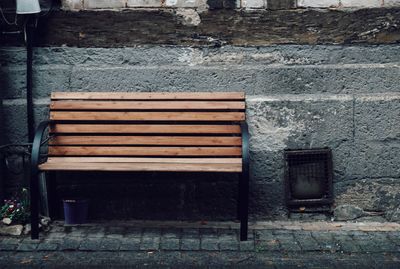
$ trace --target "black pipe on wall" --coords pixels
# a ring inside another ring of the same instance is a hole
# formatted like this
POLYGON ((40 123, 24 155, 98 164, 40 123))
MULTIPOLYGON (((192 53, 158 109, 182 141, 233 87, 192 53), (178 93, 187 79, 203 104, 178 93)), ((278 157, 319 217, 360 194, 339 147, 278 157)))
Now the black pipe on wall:
POLYGON ((27 58, 27 62, 26 83, 27 89, 26 93, 27 103, 27 118, 28 138, 28 142, 31 143, 33 142, 34 132, 34 123, 33 100, 33 96, 32 92, 33 84, 33 72, 32 68, 33 60, 33 51, 34 35, 36 20, 35 16, 29 16, 26 23, 25 32, 26 36, 27 58))

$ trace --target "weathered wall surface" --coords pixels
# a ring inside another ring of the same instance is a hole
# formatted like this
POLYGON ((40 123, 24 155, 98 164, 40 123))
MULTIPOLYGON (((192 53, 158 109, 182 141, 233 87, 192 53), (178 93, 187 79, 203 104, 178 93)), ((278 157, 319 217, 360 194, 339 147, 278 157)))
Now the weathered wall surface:
MULTIPOLYGON (((400 181, 400 89, 398 85, 400 74, 400 45, 358 46, 319 46, 277 45, 256 47, 223 46, 219 48, 199 48, 168 46, 140 46, 132 48, 84 48, 56 47, 35 49, 34 64, 34 80, 36 123, 47 117, 50 91, 236 91, 245 90, 247 94, 247 118, 250 126, 251 140, 251 196, 250 210, 252 219, 270 219, 285 218, 287 214, 284 204, 283 179, 283 149, 329 147, 333 149, 335 205, 350 204, 358 206, 367 211, 380 211, 389 219, 399 205, 400 181)), ((94 174, 60 174, 58 192, 61 197, 75 193, 89 195, 97 204, 92 216, 96 218, 131 217, 136 218, 225 219, 234 218, 237 187, 235 178, 218 175, 206 176, 219 179, 204 181, 204 175, 173 175, 174 181, 169 181, 165 175, 102 175, 94 174), (110 200, 103 199, 110 194, 110 200)), ((0 82, 5 115, 6 143, 26 142, 25 81, 25 52, 18 47, 0 48, 0 82)))
MULTIPOLYGON (((168 45, 201 46, 217 47, 229 45, 242 46, 262 46, 278 44, 301 44, 305 45, 328 44, 355 44, 359 45, 370 44, 393 44, 400 43, 400 8, 380 8, 353 10, 301 9, 272 11, 268 10, 254 10, 250 11, 223 9, 215 10, 176 9, 164 8, 162 9, 140 9, 117 11, 113 10, 89 11, 54 11, 48 18, 39 20, 37 34, 37 46, 102 47, 133 47, 139 45, 168 45)), ((22 35, 6 35, 0 34, 0 44, 4 44, 20 46, 22 42, 22 35)), ((0 19, 0 33, 10 31, 22 31, 23 19, 17 27, 6 26, 0 19)))

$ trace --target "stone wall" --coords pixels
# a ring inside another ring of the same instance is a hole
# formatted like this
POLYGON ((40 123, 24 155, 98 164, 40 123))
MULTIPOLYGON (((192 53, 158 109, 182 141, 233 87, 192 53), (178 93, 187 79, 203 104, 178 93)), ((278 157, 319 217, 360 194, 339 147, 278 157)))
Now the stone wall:
MULTIPOLYGON (((400 54, 400 45, 342 46, 337 45, 323 46, 280 45, 255 47, 223 46, 219 48, 150 45, 127 48, 84 48, 62 47, 36 48, 34 56, 34 90, 36 123, 47 117, 50 91, 246 91, 247 113, 251 136, 251 163, 250 204, 251 218, 260 220, 287 218, 287 213, 284 204, 283 179, 283 149, 330 147, 333 151, 334 173, 335 205, 351 204, 360 207, 366 211, 381 214, 390 219, 395 209, 399 207, 400 179, 400 129, 398 124, 400 116, 400 89, 398 85, 400 54)), ((224 175, 207 175, 212 180, 204 180, 205 175, 179 174, 174 176, 154 174, 124 175, 89 173, 60 173, 57 177, 57 187, 58 199, 76 193, 90 196, 96 205, 92 211, 92 218, 210 219, 232 219, 235 215, 237 178, 224 175)), ((25 51, 16 47, 1 47, 0 52, 0 82, 4 113, 5 143, 25 142, 27 138, 25 103, 25 51)))
POLYGON ((63 8, 68 10, 99 9, 103 9, 142 8, 193 8, 197 9, 230 8, 257 9, 287 9, 299 7, 302 8, 306 7, 325 8, 366 8, 387 7, 400 6, 400 0, 62 0, 63 8))

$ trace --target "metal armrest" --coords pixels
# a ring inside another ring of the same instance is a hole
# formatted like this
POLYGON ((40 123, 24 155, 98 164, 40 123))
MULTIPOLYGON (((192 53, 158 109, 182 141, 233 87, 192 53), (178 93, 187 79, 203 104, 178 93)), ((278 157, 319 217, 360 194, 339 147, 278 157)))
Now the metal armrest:
POLYGON ((249 135, 247 122, 241 122, 242 144, 242 172, 239 181, 239 194, 238 213, 241 224, 240 227, 240 241, 246 241, 248 237, 248 215, 249 181, 249 135))
POLYGON ((47 120, 49 121, 44 121, 40 123, 36 130, 32 146, 31 163, 31 175, 36 175, 38 172, 38 168, 40 156, 40 149, 42 145, 42 143, 43 135, 46 129, 51 123, 52 121, 47 120))
POLYGON ((248 126, 247 122, 243 121, 241 123, 242 143, 242 173, 244 174, 248 174, 249 172, 249 137, 248 126))

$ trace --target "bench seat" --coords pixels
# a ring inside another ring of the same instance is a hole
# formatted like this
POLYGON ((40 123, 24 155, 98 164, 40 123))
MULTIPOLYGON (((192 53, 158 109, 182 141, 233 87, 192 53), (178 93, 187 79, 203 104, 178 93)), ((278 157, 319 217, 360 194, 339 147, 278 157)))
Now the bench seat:
POLYGON ((39 165, 39 169, 43 171, 144 171, 167 172, 236 172, 234 173, 242 172, 242 158, 134 158, 112 157, 51 157, 44 163, 39 165))

